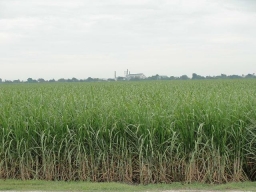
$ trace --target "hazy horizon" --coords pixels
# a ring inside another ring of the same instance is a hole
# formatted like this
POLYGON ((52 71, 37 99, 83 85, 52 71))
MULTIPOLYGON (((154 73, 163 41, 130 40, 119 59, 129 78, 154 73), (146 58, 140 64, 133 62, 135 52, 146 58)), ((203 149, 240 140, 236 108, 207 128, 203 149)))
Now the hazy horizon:
POLYGON ((255 73, 256 59, 255 49, 256 45, 256 1, 252 0, 197 0, 193 1, 185 0, 161 0, 157 1, 149 0, 112 0, 104 1, 96 0, 92 1, 84 0, 35 0, 0 0, 0 78, 4 80, 26 80, 30 77, 34 79, 43 78, 47 80, 51 79, 72 78, 85 79, 89 77, 98 78, 113 78, 115 70, 118 76, 123 76, 125 70, 129 69, 132 73, 143 73, 147 76, 158 75, 176 76, 187 75, 191 78, 192 72, 204 76, 216 76, 221 74, 232 75, 239 75, 251 73, 255 73))
MULTIPOLYGON (((42 80, 48 81, 53 80, 57 81, 61 79, 69 80, 74 78, 78 80, 86 80, 90 78, 95 79, 106 80, 111 79, 115 79, 114 75, 113 77, 102 78, 89 76, 88 77, 80 78, 73 77, 63 78, 55 78, 47 79, 42 77, 38 78, 33 78, 29 77, 24 79, 16 79, 18 78, 10 79, 2 79, 0 76, 0 78, 2 81, 3 82, 13 81, 18 80, 22 82, 26 82, 28 79, 37 80, 44 79, 42 80)), ((228 79, 237 79, 238 77, 235 78, 230 76, 234 76, 245 77, 245 79, 247 75, 254 75, 254 77, 256 77, 255 73, 241 74, 243 75, 233 74, 225 74, 221 73, 221 74, 205 76, 197 73, 194 73, 200 77, 205 77, 203 78, 209 79, 208 77, 216 78, 217 77, 224 75, 226 75, 228 79)), ((170 76, 167 75, 168 78, 173 78, 171 77, 179 78, 185 75, 190 79, 192 79, 193 74, 190 75, 184 74, 183 75, 177 76, 170 75, 170 76)), ((158 73, 152 75, 148 75, 148 76, 143 73, 146 77, 147 78, 149 78, 155 76, 162 76, 164 77, 166 75, 162 75, 156 74, 158 73)), ((125 75, 120 75, 116 74, 116 78, 121 77, 125 78, 127 76, 125 75)), ((126 71, 123 72, 126 73, 126 71)), ((249 78, 251 78, 250 76, 249 78)))

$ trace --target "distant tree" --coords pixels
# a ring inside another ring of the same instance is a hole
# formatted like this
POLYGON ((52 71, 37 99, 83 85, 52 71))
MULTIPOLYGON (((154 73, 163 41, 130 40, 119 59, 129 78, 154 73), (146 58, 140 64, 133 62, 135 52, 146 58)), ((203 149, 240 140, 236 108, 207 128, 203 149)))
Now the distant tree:
POLYGON ((207 76, 204 78, 209 79, 215 79, 215 77, 211 76, 207 76))
POLYGON ((169 77, 164 75, 165 76, 158 76, 158 79, 161 80, 169 80, 170 78, 169 77))
POLYGON ((184 80, 189 80, 190 79, 187 75, 183 75, 179 77, 181 78, 179 79, 184 80))
POLYGON ((192 79, 197 79, 198 75, 195 73, 192 74, 192 79))
POLYGON ((73 81, 71 82, 78 82, 79 80, 78 79, 73 77, 71 80, 73 81))
POLYGON ((240 79, 244 77, 237 75, 231 75, 229 76, 228 77, 228 78, 233 79, 240 79))
POLYGON ((227 75, 225 74, 221 74, 221 78, 224 79, 228 78, 227 77, 227 75))
POLYGON ((65 82, 67 81, 63 78, 59 79, 58 78, 58 82, 65 82))
POLYGON ((90 77, 89 77, 85 80, 89 82, 95 81, 94 80, 94 79, 90 77))
POLYGON ((56 82, 55 79, 51 79, 51 80, 48 81, 50 82, 56 82))
POLYGON ((0 83, 2 83, 2 79, 0 77, 0 83))
POLYGON ((42 83, 46 81, 42 78, 39 78, 37 81, 40 83, 42 83))
POLYGON ((159 75, 157 73, 155 76, 151 76, 157 80, 161 79, 159 75))
POLYGON ((22 82, 18 79, 19 80, 14 80, 13 83, 18 83, 22 82))
POLYGON ((28 83, 32 83, 33 81, 33 79, 32 78, 28 78, 27 81, 28 83))
POLYGON ((157 80, 161 79, 159 75, 157 74, 155 75, 154 75, 150 77, 146 78, 149 80, 157 80))
POLYGON ((247 78, 255 78, 255 75, 253 74, 248 74, 244 77, 247 78))
POLYGON ((107 81, 115 81, 115 79, 109 78, 108 77, 107 81))
POLYGON ((195 73, 192 74, 192 78, 193 80, 200 79, 205 79, 205 77, 203 76, 198 75, 195 73))
POLYGON ((122 81, 126 79, 123 77, 118 76, 117 79, 117 81, 122 81))
POLYGON ((176 80, 178 78, 174 76, 170 76, 171 77, 168 79, 172 80, 176 80))
POLYGON ((27 81, 27 83, 36 83, 38 81, 31 78, 28 78, 27 81))
POLYGON ((10 80, 5 80, 4 83, 14 83, 10 80))
POLYGON ((103 79, 95 78, 93 78, 93 81, 105 81, 103 79))

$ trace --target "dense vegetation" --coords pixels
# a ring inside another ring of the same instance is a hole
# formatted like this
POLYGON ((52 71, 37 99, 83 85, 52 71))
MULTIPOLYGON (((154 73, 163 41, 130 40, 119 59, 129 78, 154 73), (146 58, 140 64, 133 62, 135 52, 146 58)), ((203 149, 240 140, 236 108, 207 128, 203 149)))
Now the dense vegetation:
POLYGON ((139 183, 152 183, 182 181, 189 182, 193 181, 221 183, 231 181, 256 180, 256 80, 209 80, 207 81, 164 81, 130 82, 34 84, 0 85, 0 178, 42 179, 51 180, 79 180, 102 181, 115 181, 139 183))

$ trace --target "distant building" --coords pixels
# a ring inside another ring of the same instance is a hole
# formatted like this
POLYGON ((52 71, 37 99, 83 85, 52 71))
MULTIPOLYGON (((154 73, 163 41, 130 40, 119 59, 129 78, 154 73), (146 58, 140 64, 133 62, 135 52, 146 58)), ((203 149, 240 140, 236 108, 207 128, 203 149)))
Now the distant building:
POLYGON ((116 81, 131 80, 140 80, 148 78, 142 73, 132 74, 131 74, 129 70, 127 69, 128 70, 124 71, 124 75, 123 77, 119 76, 117 78, 117 74, 115 70, 114 72, 114 78, 116 81))
POLYGON ((143 73, 140 73, 136 74, 127 74, 126 76, 126 80, 139 79, 146 79, 146 77, 143 73))

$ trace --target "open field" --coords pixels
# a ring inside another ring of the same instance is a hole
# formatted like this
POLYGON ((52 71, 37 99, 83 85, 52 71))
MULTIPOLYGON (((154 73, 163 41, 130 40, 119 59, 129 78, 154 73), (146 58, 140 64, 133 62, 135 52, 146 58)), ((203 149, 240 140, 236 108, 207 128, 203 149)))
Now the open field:
POLYGON ((223 183, 233 181, 256 180, 256 80, 244 80, 204 81, 172 81, 92 83, 40 84, 0 85, 0 178, 59 180, 105 181, 112 182, 139 183, 144 184, 151 183, 194 182, 223 183))

